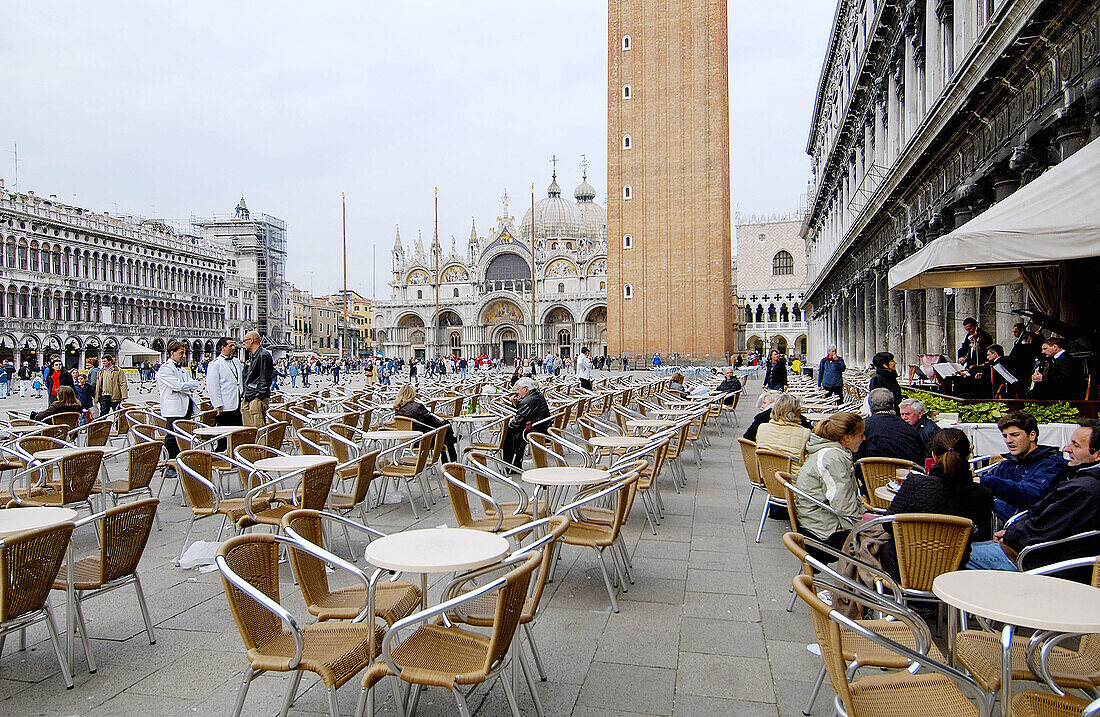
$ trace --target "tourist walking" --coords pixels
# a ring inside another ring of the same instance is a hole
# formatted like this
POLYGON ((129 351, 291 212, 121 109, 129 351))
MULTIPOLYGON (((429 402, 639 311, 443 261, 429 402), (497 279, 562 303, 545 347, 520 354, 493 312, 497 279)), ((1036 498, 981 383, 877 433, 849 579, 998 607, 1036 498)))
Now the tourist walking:
POLYGON ((592 376, 593 364, 589 357, 589 347, 583 347, 577 361, 577 376, 581 387, 589 391, 593 391, 592 376))
POLYGON ((94 387, 94 395, 99 404, 101 417, 106 415, 119 406, 128 396, 128 388, 125 373, 116 365, 114 356, 106 354, 103 358, 103 366, 98 372, 94 387))
POLYGON ((829 346, 826 355, 819 363, 817 375, 817 383, 819 387, 843 400, 843 373, 847 370, 843 359, 838 356, 836 346, 829 346))
POLYGON ((777 391, 785 391, 788 381, 786 365, 785 361, 778 351, 773 349, 770 355, 770 359, 767 366, 764 381, 764 388, 777 391))

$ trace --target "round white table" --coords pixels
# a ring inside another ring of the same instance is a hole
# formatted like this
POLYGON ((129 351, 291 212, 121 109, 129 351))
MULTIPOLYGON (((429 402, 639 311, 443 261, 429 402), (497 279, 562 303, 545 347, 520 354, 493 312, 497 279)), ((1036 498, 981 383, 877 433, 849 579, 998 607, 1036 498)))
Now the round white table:
POLYGON ((373 540, 366 546, 365 557, 368 562, 378 567, 399 572, 412 572, 421 574, 422 606, 426 606, 427 592, 427 574, 454 572, 473 569, 494 563, 504 557, 510 550, 509 541, 501 536, 484 531, 458 528, 430 528, 404 531, 373 540))
POLYGON ((45 425, 39 426, 7 426, 2 429, 8 436, 15 437, 21 437, 27 435, 33 435, 49 427, 45 425))
POLYGON ((533 485, 546 487, 551 486, 573 486, 584 485, 606 481, 610 477, 608 471, 602 469, 567 466, 563 467, 549 467, 524 470, 521 475, 522 480, 533 485))
POLYGON ((1100 633, 1100 591, 1092 586, 1049 576, 997 570, 961 570, 936 576, 932 586, 933 593, 951 607, 949 629, 950 651, 953 656, 958 609, 1003 623, 1002 644, 1005 648, 1002 653, 1001 700, 1003 717, 1010 716, 1011 690, 1011 645, 1015 626, 1060 632, 1100 633))
POLYGON ((647 419, 633 419, 625 421, 627 426, 637 431, 641 429, 653 429, 657 430, 674 426, 676 425, 676 421, 661 419, 645 418, 647 419))
POLYGON ((874 493, 876 497, 889 503, 893 501, 897 494, 897 491, 893 490, 888 486, 884 485, 875 489, 874 493))
POLYGON ((423 435, 421 432, 408 430, 376 430, 372 431, 367 431, 362 433, 362 437, 367 440, 388 441, 399 441, 410 440, 419 436, 423 435))
POLYGON ((244 426, 202 426, 193 431, 193 435, 201 437, 214 438, 218 438, 226 436, 244 428, 244 426))
POLYGON ((693 411, 682 409, 675 409, 663 408, 661 409, 655 409, 648 411, 651 413, 656 415, 679 416, 690 415, 693 411))
POLYGON ((65 447, 38 451, 32 454, 36 459, 44 461, 49 461, 86 451, 94 451, 103 453, 111 449, 104 447, 76 447, 72 448, 65 447))
POLYGON ((650 442, 650 438, 630 436, 594 436, 587 441, 592 445, 603 448, 638 448, 646 445, 650 442))
POLYGON ((253 464, 259 471, 279 473, 309 469, 327 463, 336 463, 337 459, 331 456, 319 455, 295 455, 291 456, 278 456, 260 459, 253 464))
POLYGON ((76 510, 60 507, 25 507, 0 510, 0 539, 20 532, 42 528, 75 521, 78 514, 76 510))

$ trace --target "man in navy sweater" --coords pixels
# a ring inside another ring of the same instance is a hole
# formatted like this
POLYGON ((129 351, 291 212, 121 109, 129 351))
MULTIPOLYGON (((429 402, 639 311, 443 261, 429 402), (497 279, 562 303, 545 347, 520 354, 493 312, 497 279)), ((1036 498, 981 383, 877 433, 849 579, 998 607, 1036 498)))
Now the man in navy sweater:
POLYGON ((991 489, 995 497, 995 511, 1000 521, 1006 521, 1014 515, 1024 510, 1029 510, 1052 490, 1065 471, 1067 464, 1058 448, 1038 444, 1039 433, 1037 422, 1029 413, 1014 410, 998 420, 998 425, 1009 451, 1000 462, 981 475, 981 483, 991 489))

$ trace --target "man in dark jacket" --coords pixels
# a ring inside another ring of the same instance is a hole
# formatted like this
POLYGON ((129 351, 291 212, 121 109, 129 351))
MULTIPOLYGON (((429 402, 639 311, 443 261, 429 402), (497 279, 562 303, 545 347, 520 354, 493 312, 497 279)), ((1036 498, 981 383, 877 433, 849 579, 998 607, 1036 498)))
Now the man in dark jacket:
POLYGON ((922 401, 912 398, 902 399, 899 409, 901 417, 908 423, 918 430, 927 450, 930 445, 932 437, 940 430, 939 426, 927 416, 926 409, 922 401))
POLYGON ((869 391, 879 388, 889 389, 893 396, 893 405, 892 410, 897 413, 901 402, 904 398, 898 381, 897 367, 895 356, 889 352, 878 352, 872 359, 872 365, 875 369, 875 374, 871 376, 868 387, 869 391))
MULTIPOLYGON (((740 380, 735 374, 732 366, 727 366, 724 371, 724 380, 717 386, 716 391, 722 393, 731 394, 742 390, 743 386, 740 380)), ((725 405, 732 405, 736 397, 731 395, 724 399, 725 405)))
POLYGON ((995 495, 995 511, 1000 521, 1006 521, 1019 512, 1030 509, 1040 500, 1048 494, 1065 471, 1067 465, 1059 449, 1049 446, 1042 446, 1038 444, 1039 431, 1037 422, 1029 413, 1014 410, 1002 417, 997 423, 1009 451, 1000 462, 981 475, 981 483, 989 487, 995 495))
POLYGON ((1048 400, 1062 400, 1075 399, 1079 400, 1084 398, 1084 386, 1083 373, 1079 364, 1069 353, 1067 340, 1057 337, 1050 337, 1043 341, 1041 349, 1045 364, 1043 371, 1035 371, 1032 377, 1035 387, 1032 393, 1033 397, 1048 400))
POLYGON ((786 365, 785 359, 780 354, 778 350, 772 350, 766 370, 764 381, 764 387, 771 390, 784 391, 788 383, 786 365))
POLYGON ((532 378, 524 377, 515 383, 516 399, 516 413, 507 425, 507 433, 502 450, 504 460, 521 470, 526 447, 526 434, 531 431, 545 432, 549 425, 550 410, 545 399, 532 378))
POLYGON ((986 349, 993 344, 992 338, 985 330, 980 328, 976 320, 970 316, 963 320, 963 327, 966 333, 957 353, 958 360, 967 368, 971 368, 985 361, 986 349))
POLYGON ((883 457, 905 459, 918 466, 922 466, 927 451, 918 431, 895 412, 893 396, 889 389, 877 388, 868 393, 868 402, 873 415, 866 419, 864 428, 865 440, 854 457, 858 458, 883 457))
MULTIPOLYGON (((974 544, 967 569, 980 569, 1017 570, 1015 560, 1017 553, 1029 545, 1066 538, 1085 531, 1100 530, 1100 422, 1095 419, 1081 419, 1065 450, 1070 454, 1069 467, 1065 478, 1057 484, 1053 490, 1030 510, 1020 514, 1002 530, 995 533, 992 541, 974 544)), ((1074 556, 1071 552, 1058 553, 1056 548, 1044 550, 1044 562, 1055 562, 1074 556)))
POLYGON ((829 346, 826 355, 819 363, 817 377, 817 385, 829 393, 835 394, 838 398, 842 398, 843 382, 843 372, 847 370, 843 359, 839 357, 835 346, 829 346))
POLYGON ((242 378, 244 397, 242 408, 242 417, 246 426, 259 427, 265 424, 274 370, 274 364, 271 354, 261 346, 260 337, 256 330, 246 333, 242 343, 251 356, 245 367, 242 378))

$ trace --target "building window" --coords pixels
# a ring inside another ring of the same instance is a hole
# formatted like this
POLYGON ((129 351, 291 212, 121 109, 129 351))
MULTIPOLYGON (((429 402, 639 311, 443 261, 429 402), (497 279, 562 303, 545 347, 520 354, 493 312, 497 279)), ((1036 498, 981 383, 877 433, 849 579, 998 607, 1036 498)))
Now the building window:
POLYGON ((564 293, 565 291, 565 287, 564 283, 559 283, 557 289, 558 293, 564 293))
POLYGON ((626 150, 630 150, 632 147, 632 137, 628 134, 624 134, 622 140, 622 149, 626 150))
POLYGON ((632 41, 630 35, 624 35, 622 38, 622 51, 628 51, 632 49, 632 41))
POLYGON ((632 189, 631 185, 624 185, 622 192, 624 201, 628 201, 632 199, 632 189))
POLYGON ((606 282, 601 281, 599 286, 601 291, 605 291, 606 289, 606 282))
POLYGON ((624 299, 632 299, 633 295, 633 290, 632 285, 626 284, 623 288, 623 293, 624 299))
POLYGON ((780 250, 773 258, 772 271, 773 276, 790 275, 794 275, 794 267, 793 256, 788 252, 784 250, 780 250))
POLYGON ((625 84, 622 88, 622 97, 624 100, 628 100, 632 99, 632 88, 630 84, 625 84))
POLYGON ((633 245, 632 235, 626 233, 623 237, 623 249, 631 249, 633 245))
POLYGON ((417 299, 423 299, 423 292, 422 290, 418 290, 417 293, 417 299))
POLYGON ((459 290, 458 288, 454 288, 453 291, 453 295, 455 298, 459 297, 459 290))

